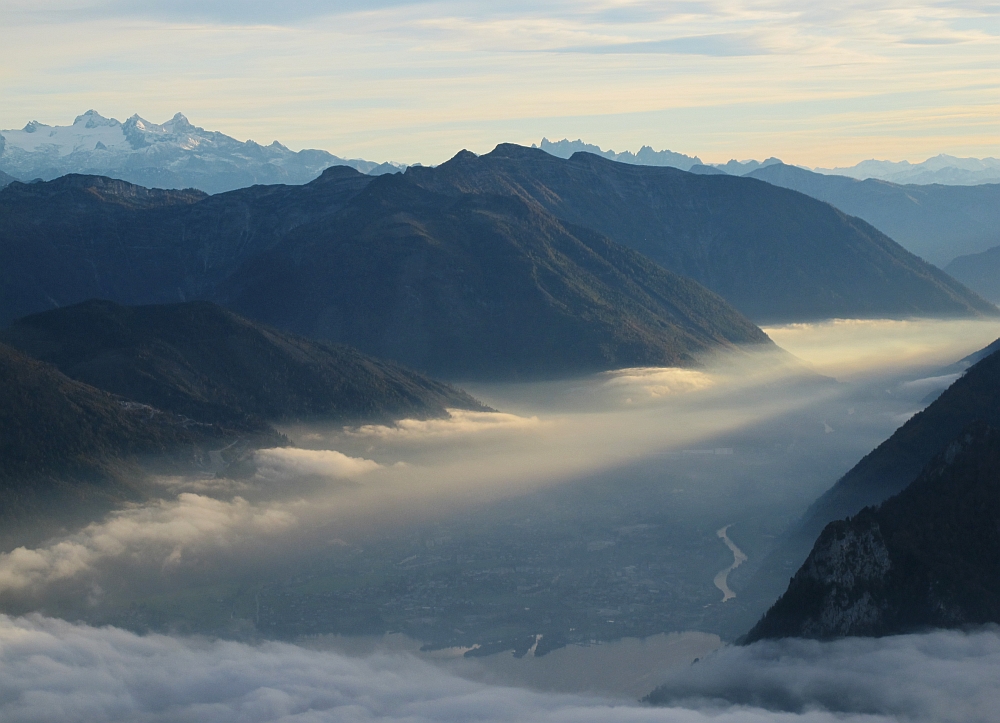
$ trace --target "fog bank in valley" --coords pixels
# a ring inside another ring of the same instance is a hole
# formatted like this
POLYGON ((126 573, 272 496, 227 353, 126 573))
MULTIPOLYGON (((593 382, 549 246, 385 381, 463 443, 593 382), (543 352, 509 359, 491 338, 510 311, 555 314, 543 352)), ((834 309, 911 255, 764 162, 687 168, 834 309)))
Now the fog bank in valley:
MULTIPOLYGON (((658 598, 673 595, 656 632, 722 633, 740 601, 738 581, 729 580, 738 597, 725 603, 713 580, 734 558, 715 532, 724 526, 752 565, 819 494, 955 377, 940 369, 1000 336, 996 322, 840 321, 768 330, 785 351, 709 358, 697 369, 633 369, 558 382, 470 386, 470 391, 499 412, 452 411, 449 418, 347 428, 318 424, 284 426, 295 447, 257 451, 254 473, 234 479, 210 476, 157 478, 158 501, 129 507, 37 546, 0 552, 0 599, 11 616, 0 619, 0 716, 5 720, 333 720, 632 721, 879 720, 908 715, 915 720, 978 721, 996 703, 985 680, 1000 673, 1000 648, 995 630, 825 644, 798 641, 721 650, 671 678, 670 695, 683 708, 655 709, 638 706, 623 687, 613 699, 531 692, 498 684, 523 680, 514 674, 490 679, 482 667, 447 664, 401 650, 351 655, 310 645, 263 641, 262 599, 285 599, 294 579, 329 578, 326 560, 358 560, 365 577, 396 576, 406 588, 418 573, 435 585, 433 566, 483 549, 504 551, 512 542, 569 551, 589 567, 610 569, 605 586, 631 584, 658 598), (176 633, 138 636, 120 627, 176 633)), ((627 638, 644 613, 608 603, 598 638, 627 638)), ((527 603, 516 602, 525 632, 541 633, 527 603)), ((530 574, 550 562, 515 563, 530 574)), ((639 654, 613 665, 643 664, 639 654)))

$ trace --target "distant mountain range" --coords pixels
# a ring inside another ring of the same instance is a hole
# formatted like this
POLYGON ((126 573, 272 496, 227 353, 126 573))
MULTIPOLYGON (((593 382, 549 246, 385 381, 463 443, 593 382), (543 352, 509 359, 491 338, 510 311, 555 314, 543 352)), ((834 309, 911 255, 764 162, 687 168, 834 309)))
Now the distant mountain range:
POLYGON ((791 580, 787 590, 743 640, 748 643, 765 638, 794 637, 829 638, 844 636, 876 636, 916 632, 932 627, 958 627, 1000 622, 1000 461, 1000 430, 980 422, 967 428, 925 467, 916 479, 900 493, 876 507, 868 507, 851 518, 829 524, 820 535, 806 561, 791 580))
POLYGON ((595 145, 585 143, 581 140, 571 141, 565 139, 555 142, 543 138, 537 147, 546 152, 559 158, 568 159, 578 152, 585 152, 600 156, 614 161, 636 165, 663 166, 675 167, 688 172, 692 167, 705 165, 697 156, 691 156, 667 150, 655 151, 650 146, 643 146, 636 154, 629 151, 617 153, 612 150, 606 151, 595 145))
POLYGON ((850 167, 841 167, 829 169, 817 168, 813 170, 820 173, 846 176, 862 180, 870 178, 901 184, 923 185, 932 184, 959 185, 973 185, 987 183, 1000 183, 1000 158, 962 158, 941 154, 919 163, 911 163, 907 161, 896 162, 881 160, 867 160, 850 167))
POLYGON ((17 178, 50 180, 71 173, 94 174, 125 180, 142 186, 171 189, 195 188, 212 194, 258 184, 300 184, 313 180, 326 168, 336 165, 350 166, 364 173, 399 172, 403 166, 353 159, 344 159, 321 150, 291 151, 277 141, 265 146, 250 141, 242 142, 216 131, 209 131, 193 125, 180 112, 164 124, 155 124, 134 115, 123 123, 91 110, 76 118, 71 126, 50 126, 32 121, 21 130, 0 130, 0 169, 17 178))
MULTIPOLYGON (((764 161, 730 161, 725 164, 701 164, 700 159, 667 152, 658 153, 646 148, 639 154, 606 152, 581 141, 552 143, 544 139, 540 148, 558 157, 568 158, 576 151, 583 151, 621 162, 653 166, 670 166, 700 174, 722 174, 748 176, 800 192, 831 204, 847 214, 863 219, 913 253, 943 269, 956 257, 982 252, 1000 245, 1000 160, 995 179, 978 181, 978 185, 943 185, 946 180, 919 182, 899 176, 897 182, 882 180, 859 180, 850 174, 832 175, 833 171, 811 171, 801 167, 788 165, 773 157, 764 161)), ((997 296, 987 273, 969 273, 959 264, 955 277, 975 291, 996 300, 997 296)))
MULTIPOLYGON (((918 256, 943 268, 957 256, 978 252, 1000 245, 1000 183, 974 186, 900 185, 879 180, 860 181, 842 176, 824 175, 784 164, 774 164, 749 172, 748 176, 803 193, 827 202, 846 213, 862 218, 918 256)), ((978 293, 989 286, 967 284, 978 293)))
MULTIPOLYGON (((1000 183, 1000 158, 962 158, 941 154, 920 163, 867 160, 849 167, 811 169, 818 174, 844 176, 859 180, 873 179, 911 185, 974 185, 988 183, 1000 183)), ((544 137, 537 147, 559 157, 568 158, 575 152, 587 152, 624 163, 658 166, 673 166, 687 171, 698 165, 717 169, 733 175, 745 175, 763 167, 782 162, 773 157, 763 161, 750 160, 738 161, 734 159, 724 163, 704 163, 697 157, 669 151, 656 151, 649 146, 643 146, 637 154, 627 151, 617 153, 580 140, 573 141, 565 140, 552 142, 544 137)), ((802 166, 795 167, 809 170, 802 166)))

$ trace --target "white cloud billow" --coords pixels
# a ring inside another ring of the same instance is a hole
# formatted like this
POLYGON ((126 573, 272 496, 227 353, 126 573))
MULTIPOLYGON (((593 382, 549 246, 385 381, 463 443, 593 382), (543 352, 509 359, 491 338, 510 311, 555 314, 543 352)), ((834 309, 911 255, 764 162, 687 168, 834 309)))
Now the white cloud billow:
POLYGON ((365 425, 348 433, 354 435, 393 439, 414 439, 464 436, 481 433, 504 432, 520 432, 537 428, 542 424, 537 416, 524 417, 509 413, 491 412, 480 412, 457 409, 449 409, 449 417, 445 419, 418 420, 412 419, 402 419, 391 426, 383 425, 365 425))
POLYGON ((351 478, 366 474, 380 468, 379 463, 368 459, 351 457, 334 450, 315 450, 292 448, 274 448, 261 450, 256 453, 259 475, 266 479, 283 478, 301 476, 315 476, 335 478, 351 478))
MULTIPOLYGON (((801 696, 803 679, 823 678, 849 701, 856 689, 867 693, 874 715, 830 713, 810 703, 802 713, 777 713, 748 707, 652 708, 633 703, 580 696, 546 694, 467 681, 407 654, 382 654, 360 659, 273 641, 259 645, 153 635, 139 636, 114 628, 94 628, 36 615, 21 618, 0 616, 0 718, 8 723, 79 721, 156 723, 253 722, 314 723, 330 721, 529 723, 765 723, 874 723, 911 715, 911 720, 985 721, 996 708, 995 681, 1000 670, 1000 646, 994 633, 967 634, 949 633, 846 645, 812 644, 833 651, 830 662, 790 646, 788 658, 743 650, 727 658, 732 675, 742 674, 752 683, 770 675, 774 685, 801 696)), ((692 667, 690 673, 712 675, 703 663, 692 667)))
POLYGON ((686 670, 673 675, 667 684, 672 702, 687 705, 719 705, 719 701, 792 712, 822 709, 838 713, 888 716, 897 719, 943 723, 984 723, 995 720, 1000 706, 1000 631, 994 627, 977 632, 947 631, 879 638, 851 638, 830 642, 795 639, 762 642, 746 647, 726 647, 686 670))
POLYGON ((228 502, 190 493, 183 493, 173 501, 162 501, 113 513, 106 521, 90 524, 79 532, 47 546, 34 549, 20 547, 0 555, 0 593, 36 587, 71 578, 91 570, 102 561, 120 559, 165 567, 177 566, 189 555, 207 548, 214 550, 239 544, 243 541, 260 537, 264 538, 292 527, 298 518, 284 508, 255 506, 239 496, 228 502))

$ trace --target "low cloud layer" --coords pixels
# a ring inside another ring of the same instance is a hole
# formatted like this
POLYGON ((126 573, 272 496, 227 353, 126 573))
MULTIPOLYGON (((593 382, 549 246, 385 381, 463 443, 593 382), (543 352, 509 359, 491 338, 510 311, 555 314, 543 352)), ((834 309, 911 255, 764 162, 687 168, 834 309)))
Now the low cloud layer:
POLYGON ((606 386, 615 389, 633 389, 641 393, 628 396, 625 401, 632 403, 649 399, 657 399, 667 396, 708 389, 716 384, 716 379, 704 371, 690 369, 668 368, 636 368, 607 373, 606 386))
POLYGON ((22 618, 0 617, 0 718, 9 723, 80 721, 106 722, 181 723, 367 721, 422 723, 458 721, 540 723, 765 723, 853 723, 897 720, 974 722, 990 720, 1000 701, 994 685, 1000 670, 1000 642, 994 632, 974 634, 947 633, 825 644, 796 641, 779 646, 730 649, 689 669, 686 678, 693 691, 730 693, 740 687, 770 690, 772 699, 793 701, 800 712, 774 712, 759 708, 726 705, 716 700, 702 707, 651 708, 631 702, 570 695, 546 694, 467 681, 407 654, 383 654, 359 658, 278 643, 256 645, 152 635, 139 636, 113 628, 95 628, 31 614, 22 618), (867 713, 836 713, 846 708, 867 708, 867 713))
MULTIPOLYGON (((466 509, 564 484, 570 501, 574 483, 629 466, 623 480, 639 474, 635 465, 646 465, 656 477, 670 477, 671 505, 692 519, 703 515, 711 529, 742 519, 751 503, 775 519, 795 515, 912 412, 933 384, 920 380, 905 388, 907 396, 881 393, 875 400, 868 391, 805 374, 789 355, 762 354, 717 361, 701 369, 629 369, 565 382, 484 387, 472 391, 505 412, 488 413, 453 410, 446 420, 403 420, 392 426, 304 428, 288 430, 291 438, 310 448, 265 449, 256 453, 257 475, 239 480, 200 478, 163 480, 171 498, 121 510, 78 531, 32 549, 19 548, 0 556, 0 593, 23 591, 44 596, 46 586, 78 580, 79 585, 131 586, 139 596, 157 587, 154 577, 172 580, 194 568, 228 576, 234 559, 255 560, 253 549, 293 556, 333 538, 349 540, 394 532, 402 526, 462 516, 466 509), (709 479, 703 458, 683 452, 726 447, 732 456, 716 460, 709 479)), ((799 328, 813 353, 846 358, 858 342, 854 330, 885 339, 870 362, 876 367, 911 336, 911 345, 950 362, 991 340, 992 331, 973 326, 981 340, 962 340, 938 323, 861 322, 799 328), (898 336, 879 332, 900 323, 898 336)))
POLYGON ((352 435, 362 437, 373 437, 393 439, 426 439, 434 437, 454 438, 473 434, 503 432, 520 432, 537 428, 540 423, 538 416, 524 417, 508 413, 494 412, 480 412, 457 409, 449 409, 449 418, 424 420, 404 419, 391 426, 383 425, 364 425, 348 433, 352 435))
POLYGON ((298 518, 285 508, 255 506, 239 496, 227 502, 191 493, 183 493, 172 501, 162 501, 117 512, 102 522, 92 523, 77 533, 37 549, 21 547, 0 555, 0 593, 31 589, 74 578, 110 561, 155 570, 170 570, 195 561, 209 548, 215 554, 221 549, 244 546, 250 540, 264 540, 293 526, 298 518))
POLYGON ((258 451, 256 457, 260 476, 266 479, 281 479, 299 476, 314 476, 338 479, 353 478, 364 475, 382 467, 376 462, 362 458, 351 457, 334 450, 315 450, 291 448, 275 448, 258 451))
POLYGON ((1000 324, 995 320, 917 319, 904 320, 876 319, 870 320, 839 319, 822 322, 792 324, 764 328, 777 344, 811 365, 817 372, 845 380, 871 376, 902 373, 905 369, 937 365, 946 366, 984 347, 1000 335, 1000 324))
POLYGON ((994 628, 979 632, 943 631, 878 639, 856 638, 830 642, 794 639, 758 643, 748 647, 727 647, 673 677, 666 687, 666 699, 679 704, 699 706, 744 705, 797 713, 820 709, 838 713, 878 715, 917 721, 954 722, 993 721, 1000 706, 1000 631, 994 628))

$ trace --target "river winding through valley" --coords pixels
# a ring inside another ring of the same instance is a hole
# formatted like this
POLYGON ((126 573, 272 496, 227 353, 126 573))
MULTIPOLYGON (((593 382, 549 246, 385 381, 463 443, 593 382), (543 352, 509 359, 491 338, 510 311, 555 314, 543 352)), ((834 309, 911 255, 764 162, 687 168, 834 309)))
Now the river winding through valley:
POLYGON ((717 531, 717 535, 733 553, 734 561, 731 565, 721 571, 715 576, 714 581, 715 586, 723 593, 723 603, 736 597, 735 593, 728 587, 728 575, 739 566, 748 560, 747 555, 740 550, 732 541, 728 536, 727 531, 733 525, 728 525, 721 528, 717 531))

